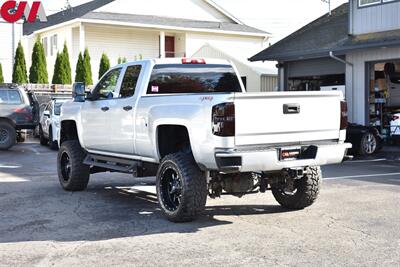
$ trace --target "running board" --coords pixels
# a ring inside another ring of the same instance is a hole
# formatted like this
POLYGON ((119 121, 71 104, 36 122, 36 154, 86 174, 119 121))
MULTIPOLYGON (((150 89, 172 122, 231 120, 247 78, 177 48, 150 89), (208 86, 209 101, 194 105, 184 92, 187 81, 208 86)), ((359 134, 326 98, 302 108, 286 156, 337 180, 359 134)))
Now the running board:
POLYGON ((83 163, 87 165, 92 166, 103 168, 115 171, 126 173, 132 173, 136 171, 139 166, 139 162, 134 160, 124 159, 111 157, 99 155, 98 155, 91 154, 87 155, 83 163))

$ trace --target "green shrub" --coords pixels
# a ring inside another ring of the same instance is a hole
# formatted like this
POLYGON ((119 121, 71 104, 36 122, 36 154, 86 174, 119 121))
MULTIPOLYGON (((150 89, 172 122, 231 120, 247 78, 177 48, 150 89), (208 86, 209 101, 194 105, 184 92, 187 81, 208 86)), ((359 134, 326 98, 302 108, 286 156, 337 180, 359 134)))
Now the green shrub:
POLYGON ((39 84, 47 84, 48 82, 48 78, 47 65, 46 61, 44 48, 39 38, 38 38, 35 43, 32 53, 32 64, 30 70, 29 79, 30 83, 39 84))
POLYGON ((53 78, 52 83, 55 84, 71 84, 72 82, 71 73, 71 69, 68 50, 66 44, 64 44, 64 47, 62 52, 57 54, 56 62, 55 62, 53 78))
POLYGON ((127 62, 127 61, 126 57, 121 58, 120 56, 118 59, 118 64, 123 64, 127 62))
POLYGON ((83 82, 85 81, 84 74, 85 70, 84 69, 84 62, 83 58, 82 53, 79 53, 78 59, 76 67, 75 78, 75 82, 83 82))
POLYGON ((101 58, 99 70, 99 80, 110 68, 110 63, 109 59, 105 53, 103 53, 101 58))
POLYGON ((13 68, 12 82, 15 83, 20 84, 24 84, 28 83, 27 71, 25 57, 23 49, 21 42, 19 42, 16 51, 15 56, 15 60, 13 68))
POLYGON ((64 43, 64 46, 62 54, 63 54, 62 58, 61 65, 62 72, 64 76, 63 77, 64 84, 72 84, 72 80, 71 67, 69 57, 68 49, 66 43, 64 43))
POLYGON ((88 48, 85 49, 83 60, 84 62, 84 83, 87 85, 91 85, 93 84, 92 75, 91 66, 90 59, 91 61, 88 48))
POLYGON ((0 62, 0 83, 4 83, 4 79, 2 70, 2 66, 0 62))

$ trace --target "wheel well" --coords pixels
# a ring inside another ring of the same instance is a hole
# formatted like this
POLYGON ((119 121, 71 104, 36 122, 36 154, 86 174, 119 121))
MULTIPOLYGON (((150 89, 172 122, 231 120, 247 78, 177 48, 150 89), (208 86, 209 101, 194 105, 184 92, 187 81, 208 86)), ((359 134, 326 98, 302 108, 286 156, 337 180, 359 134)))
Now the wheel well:
POLYGON ((173 125, 163 125, 157 127, 157 133, 158 149, 160 157, 163 158, 167 155, 181 151, 185 151, 190 152, 191 150, 190 140, 188 131, 185 126, 173 125))
POLYGON ((60 139, 60 144, 61 144, 66 141, 73 140, 79 140, 78 136, 77 129, 75 121, 63 121, 61 122, 60 139))
POLYGON ((0 122, 10 123, 9 124, 14 128, 16 128, 16 126, 14 122, 14 121, 11 120, 11 119, 3 117, 0 118, 0 122))

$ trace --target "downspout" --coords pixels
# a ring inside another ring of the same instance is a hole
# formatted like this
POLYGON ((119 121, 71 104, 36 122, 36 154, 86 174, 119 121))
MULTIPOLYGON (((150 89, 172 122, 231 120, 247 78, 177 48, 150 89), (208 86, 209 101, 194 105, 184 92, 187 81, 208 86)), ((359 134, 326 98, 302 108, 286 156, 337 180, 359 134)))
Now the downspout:
MULTIPOLYGON (((351 102, 352 100, 351 107, 351 117, 353 120, 354 114, 354 88, 353 84, 354 70, 354 64, 350 62, 335 56, 333 51, 330 51, 329 54, 330 58, 331 58, 348 66, 351 68, 351 82, 352 88, 350 88, 351 90, 351 102)), ((346 87, 346 91, 345 100, 347 97, 347 85, 346 87)))

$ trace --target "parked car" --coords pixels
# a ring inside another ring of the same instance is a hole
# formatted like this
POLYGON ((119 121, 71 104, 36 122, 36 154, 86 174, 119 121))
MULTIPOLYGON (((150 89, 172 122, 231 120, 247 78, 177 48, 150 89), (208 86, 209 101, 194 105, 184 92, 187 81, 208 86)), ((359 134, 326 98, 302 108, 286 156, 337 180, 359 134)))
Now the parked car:
POLYGON ((207 195, 213 198, 228 194, 238 197, 271 189, 274 196, 281 205, 290 209, 302 209, 313 204, 317 198, 322 177, 320 165, 342 163, 351 144, 345 142, 347 122, 347 107, 341 92, 291 92, 247 93, 235 68, 229 61, 212 59, 159 59, 128 63, 111 68, 85 98, 84 84, 75 84, 73 91, 74 101, 67 102, 62 106, 61 124, 57 165, 60 184, 66 191, 81 191, 87 187, 90 174, 107 171, 130 173, 137 177, 156 175, 156 188, 161 210, 168 219, 175 222, 192 221, 205 207, 207 195), (321 114, 315 110, 325 110, 321 114))
POLYGON ((375 127, 369 126, 364 126, 356 124, 349 124, 347 131, 347 135, 346 142, 352 143, 353 147, 350 151, 352 154, 363 155, 371 155, 381 150, 383 143, 383 139, 379 132, 375 127))
POLYGON ((38 112, 39 106, 34 94, 30 92, 27 92, 21 88, 13 85, 0 85, 0 150, 6 150, 14 146, 16 142, 21 142, 25 141, 21 130, 34 129, 38 122, 38 112))
POLYGON ((55 98, 50 101, 46 104, 44 109, 41 115, 39 126, 39 137, 41 145, 49 145, 51 149, 58 149, 58 145, 57 138, 60 126, 60 120, 61 108, 62 104, 68 100, 66 99, 59 99, 55 98))

